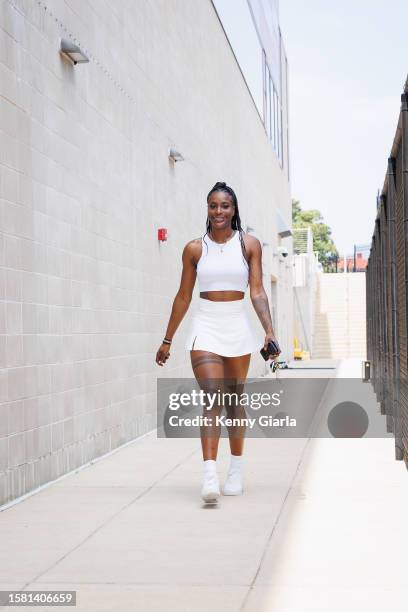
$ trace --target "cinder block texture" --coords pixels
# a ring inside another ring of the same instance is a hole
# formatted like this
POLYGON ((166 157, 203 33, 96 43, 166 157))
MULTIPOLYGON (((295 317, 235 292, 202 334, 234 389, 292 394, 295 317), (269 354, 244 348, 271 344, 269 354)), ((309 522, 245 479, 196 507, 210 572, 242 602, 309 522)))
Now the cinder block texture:
MULTIPOLYGON (((0 505, 154 428, 156 376, 193 377, 188 353, 182 347, 191 309, 176 334, 171 358, 164 371, 155 365, 155 354, 161 342, 180 280, 183 245, 205 232, 206 196, 215 181, 226 180, 238 193, 243 226, 252 225, 269 245, 268 266, 273 266, 272 249, 276 242, 275 209, 291 210, 287 174, 280 167, 211 1, 102 2, 65 0, 3 0, 0 9, 0 345, 0 505), (59 54, 59 37, 72 38, 90 59, 89 63, 73 66, 59 54), (186 159, 177 165, 168 160, 169 145, 175 145, 186 159), (168 242, 158 243, 157 228, 168 228, 168 242)), ((280 309, 285 313, 285 338, 290 337, 291 295, 285 288, 280 309)), ((250 375, 263 371, 262 357, 254 355, 250 375)))
POLYGON ((339 359, 359 357, 362 361, 366 359, 366 274, 361 273, 320 274, 317 287, 314 344, 313 358, 334 358, 339 359))

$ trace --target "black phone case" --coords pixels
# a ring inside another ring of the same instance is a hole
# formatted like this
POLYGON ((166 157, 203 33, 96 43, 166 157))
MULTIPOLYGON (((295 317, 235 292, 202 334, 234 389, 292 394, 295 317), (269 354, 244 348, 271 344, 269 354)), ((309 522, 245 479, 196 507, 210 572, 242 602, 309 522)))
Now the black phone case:
POLYGON ((265 361, 267 361, 268 360, 270 356, 275 356, 279 354, 279 345, 273 341, 269 341, 267 346, 267 350, 266 351, 263 347, 260 351, 261 354, 265 361))

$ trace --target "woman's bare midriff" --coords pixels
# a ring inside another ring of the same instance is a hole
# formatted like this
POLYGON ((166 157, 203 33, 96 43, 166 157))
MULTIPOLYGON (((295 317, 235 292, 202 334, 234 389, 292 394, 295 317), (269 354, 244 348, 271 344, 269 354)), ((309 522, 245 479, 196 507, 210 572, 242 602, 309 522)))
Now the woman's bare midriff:
POLYGON ((212 301, 235 301, 244 299, 245 293, 238 291, 211 291, 209 292, 200 292, 200 298, 206 299, 212 301))

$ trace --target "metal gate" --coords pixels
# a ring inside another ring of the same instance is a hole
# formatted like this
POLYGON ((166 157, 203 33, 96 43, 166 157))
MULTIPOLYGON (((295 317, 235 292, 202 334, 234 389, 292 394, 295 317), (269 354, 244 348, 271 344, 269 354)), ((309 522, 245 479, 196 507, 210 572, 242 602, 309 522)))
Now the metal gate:
POLYGON ((378 199, 377 214, 366 273, 367 323, 367 357, 372 365, 372 382, 382 413, 386 415, 387 431, 395 433, 395 459, 404 460, 408 469, 408 343, 407 339, 408 293, 408 80, 401 98, 401 110, 382 192, 378 199))

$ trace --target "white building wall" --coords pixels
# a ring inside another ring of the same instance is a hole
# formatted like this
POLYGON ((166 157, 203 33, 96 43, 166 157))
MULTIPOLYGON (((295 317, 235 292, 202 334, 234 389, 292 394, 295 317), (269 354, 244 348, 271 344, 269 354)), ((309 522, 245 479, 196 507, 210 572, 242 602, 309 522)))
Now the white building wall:
MULTIPOLYGON (((155 427, 156 376, 193 377, 188 354, 182 347, 191 309, 175 337, 170 361, 159 371, 154 361, 180 280, 182 250, 186 242, 205 233, 206 195, 216 180, 226 180, 237 192, 243 226, 250 225, 269 246, 265 255, 272 270, 272 253, 276 244, 275 207, 290 211, 289 185, 266 136, 264 128, 210 1, 159 0, 133 3, 66 0, 8 0, 1 3, 0 64, 0 504, 69 471, 155 427), (60 36, 72 38, 90 58, 90 63, 73 67, 58 54, 60 36), (174 143, 186 160, 174 165, 167 159, 168 147, 174 143), (157 228, 168 227, 168 243, 157 243, 157 228)), ((263 358, 254 354, 249 375, 263 371, 263 358)), ((285 310, 290 314, 292 301, 287 288, 281 292, 285 310)), ((282 329, 285 350, 290 332, 282 329)))
POLYGON ((316 282, 317 284, 316 272, 310 273, 308 269, 310 264, 307 255, 295 255, 296 264, 295 265, 299 273, 299 268, 304 268, 305 282, 301 284, 295 282, 294 287, 294 306, 295 336, 301 344, 303 350, 310 352, 313 357, 313 336, 316 298, 316 282))
POLYGON ((313 234, 311 228, 293 228, 293 246, 295 253, 293 257, 293 287, 294 309, 294 330, 295 336, 300 344, 302 350, 307 351, 314 357, 314 348, 313 344, 314 336, 314 330, 317 301, 317 290, 319 277, 322 273, 322 267, 318 260, 318 252, 313 251, 313 234))
POLYGON ((364 272, 357 273, 323 273, 318 277, 317 298, 314 335, 314 358, 329 358, 334 359, 355 358, 366 359, 366 276, 364 272))
POLYGON ((287 260, 279 262, 277 276, 279 280, 278 287, 278 328, 277 333, 279 342, 282 347, 282 353, 279 359, 288 361, 293 359, 294 316, 293 309, 293 295, 292 272, 292 259, 289 255, 287 260))

